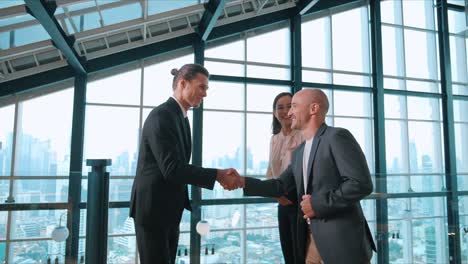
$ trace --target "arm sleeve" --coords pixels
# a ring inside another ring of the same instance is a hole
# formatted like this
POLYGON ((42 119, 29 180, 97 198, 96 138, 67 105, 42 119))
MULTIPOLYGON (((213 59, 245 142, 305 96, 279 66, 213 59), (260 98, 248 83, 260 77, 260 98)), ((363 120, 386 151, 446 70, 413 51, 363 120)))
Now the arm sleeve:
POLYGON ((372 192, 373 187, 370 174, 365 157, 359 145, 349 131, 343 129, 338 131, 331 139, 331 152, 341 180, 341 184, 336 189, 321 193, 316 193, 311 195, 311 204, 318 218, 323 218, 335 214, 348 209, 357 203, 372 192))

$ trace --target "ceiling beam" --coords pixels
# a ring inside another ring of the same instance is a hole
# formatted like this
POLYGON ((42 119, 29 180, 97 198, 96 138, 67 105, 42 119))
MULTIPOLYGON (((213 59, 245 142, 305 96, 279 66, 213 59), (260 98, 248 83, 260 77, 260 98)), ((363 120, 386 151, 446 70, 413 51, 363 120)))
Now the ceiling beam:
POLYGON ((202 40, 205 41, 207 40, 217 21, 220 15, 224 8, 225 4, 228 0, 211 0, 206 4, 205 5, 205 11, 198 26, 198 32, 202 40))
POLYGON ((0 19, 4 19, 22 15, 27 15, 26 8, 26 6, 24 5, 16 5, 18 6, 14 6, 0 9, 0 19))
POLYGON ((61 50, 67 59, 70 66, 79 74, 86 74, 85 68, 81 61, 82 59, 77 53, 73 47, 74 42, 74 38, 67 36, 58 22, 54 16, 55 11, 57 6, 56 6, 55 2, 47 2, 47 3, 43 0, 25 0, 28 12, 38 20, 49 34, 53 42, 58 49, 61 50))
POLYGON ((302 15, 303 15, 309 11, 319 0, 302 0, 299 5, 298 7, 299 9, 299 14, 302 15))

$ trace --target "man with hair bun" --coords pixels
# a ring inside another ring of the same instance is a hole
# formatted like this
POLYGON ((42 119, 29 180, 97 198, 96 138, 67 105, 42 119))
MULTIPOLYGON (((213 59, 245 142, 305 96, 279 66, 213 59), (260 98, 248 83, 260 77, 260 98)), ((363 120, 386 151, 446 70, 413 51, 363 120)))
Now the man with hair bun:
POLYGON ((205 168, 189 164, 191 153, 191 135, 187 112, 192 107, 198 107, 207 95, 209 73, 203 66, 196 64, 187 64, 178 69, 170 70, 173 76, 173 95, 164 103, 156 107, 151 111, 144 124, 140 144, 136 176, 133 184, 130 205, 130 216, 134 219, 137 243, 141 264, 175 263, 176 254, 179 236, 179 226, 184 208, 191 211, 188 195, 187 183, 203 188, 213 189, 216 180, 225 188, 231 190, 237 188, 239 173, 234 169, 221 169, 205 168))

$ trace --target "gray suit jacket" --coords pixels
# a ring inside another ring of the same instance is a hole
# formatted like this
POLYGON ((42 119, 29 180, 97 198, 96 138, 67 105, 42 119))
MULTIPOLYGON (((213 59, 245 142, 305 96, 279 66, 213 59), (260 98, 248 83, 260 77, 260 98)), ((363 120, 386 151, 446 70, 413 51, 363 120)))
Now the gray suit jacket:
MULTIPOLYGON (((359 201, 372 192, 373 187, 370 174, 365 157, 359 145, 347 129, 330 127, 324 124, 319 129, 314 137, 309 160, 307 194, 311 194, 311 203, 316 215, 311 221, 310 228, 321 256, 326 264, 361 264, 367 262, 376 249, 366 220, 363 214, 359 201)), ((246 177, 244 195, 257 195, 271 197, 280 197, 293 188, 297 188, 298 200, 301 201, 304 194, 303 167, 303 154, 305 142, 293 152, 291 163, 278 179, 272 179, 263 181, 246 177)), ((297 232, 301 255, 299 259, 304 264, 306 251, 307 225, 299 206, 298 213, 298 228, 297 232)))

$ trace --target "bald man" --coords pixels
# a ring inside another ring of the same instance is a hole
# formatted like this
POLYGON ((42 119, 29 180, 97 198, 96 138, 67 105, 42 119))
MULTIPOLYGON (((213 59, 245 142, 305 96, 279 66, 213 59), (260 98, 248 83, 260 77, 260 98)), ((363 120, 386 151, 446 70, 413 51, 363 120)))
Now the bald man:
POLYGON ((316 264, 362 264, 369 263, 372 256, 372 250, 376 250, 368 225, 359 202, 372 192, 373 187, 370 174, 365 157, 358 143, 347 129, 331 127, 325 124, 325 117, 328 111, 329 105, 327 97, 323 91, 316 89, 306 89, 298 92, 293 96, 291 108, 288 114, 292 120, 292 128, 300 130, 306 140, 303 144, 299 145, 293 153, 290 166, 278 178, 263 181, 253 178, 243 177, 239 178, 239 186, 244 187, 244 195, 252 196, 280 197, 296 187, 301 207, 298 207, 298 226, 297 233, 299 250, 299 263, 316 264))

